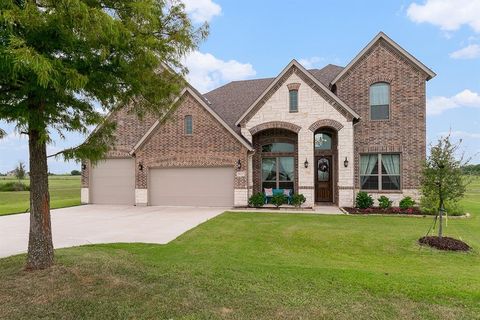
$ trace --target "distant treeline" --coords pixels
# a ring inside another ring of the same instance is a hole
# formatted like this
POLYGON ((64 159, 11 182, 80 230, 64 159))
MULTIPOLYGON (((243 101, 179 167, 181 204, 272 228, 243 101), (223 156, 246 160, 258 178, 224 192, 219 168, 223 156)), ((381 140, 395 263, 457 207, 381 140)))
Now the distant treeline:
POLYGON ((464 174, 473 175, 480 175, 480 164, 470 164, 472 165, 467 165, 462 168, 464 173, 464 174))

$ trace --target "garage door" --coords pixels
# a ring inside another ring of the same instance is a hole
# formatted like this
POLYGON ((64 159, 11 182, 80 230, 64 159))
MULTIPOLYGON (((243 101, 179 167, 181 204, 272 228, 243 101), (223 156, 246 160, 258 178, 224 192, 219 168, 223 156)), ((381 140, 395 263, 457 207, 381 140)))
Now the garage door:
POLYGON ((92 168, 91 179, 91 191, 92 203, 99 204, 112 204, 133 205, 135 200, 135 163, 133 159, 108 159, 108 160, 100 162, 94 167, 92 168))
POLYGON ((233 168, 172 168, 168 169, 151 169, 149 179, 149 199, 150 205, 191 206, 224 206, 229 207, 233 206, 234 196, 234 175, 233 168))

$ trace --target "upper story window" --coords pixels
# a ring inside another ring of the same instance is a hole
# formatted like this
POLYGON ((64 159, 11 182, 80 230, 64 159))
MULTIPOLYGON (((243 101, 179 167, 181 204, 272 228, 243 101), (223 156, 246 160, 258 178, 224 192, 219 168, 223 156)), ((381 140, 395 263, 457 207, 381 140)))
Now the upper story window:
POLYGON ((187 135, 192 135, 193 133, 193 120, 191 115, 186 115, 184 119, 184 133, 187 135))
POLYGON ((289 111, 292 112, 298 112, 298 90, 296 89, 292 89, 294 90, 289 90, 289 111))
POLYGON ((390 116, 390 84, 383 82, 378 82, 380 83, 375 83, 370 86, 370 116, 371 120, 388 120, 390 116))

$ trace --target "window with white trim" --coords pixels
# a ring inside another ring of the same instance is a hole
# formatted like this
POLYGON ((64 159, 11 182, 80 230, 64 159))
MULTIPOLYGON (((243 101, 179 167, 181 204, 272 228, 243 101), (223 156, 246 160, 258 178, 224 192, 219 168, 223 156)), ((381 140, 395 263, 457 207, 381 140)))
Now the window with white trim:
POLYGON ((379 82, 371 85, 370 88, 370 120, 388 120, 390 117, 390 84, 383 82, 379 82))
POLYGON ((364 154, 360 156, 360 188, 363 190, 400 190, 400 154, 392 154, 364 154))

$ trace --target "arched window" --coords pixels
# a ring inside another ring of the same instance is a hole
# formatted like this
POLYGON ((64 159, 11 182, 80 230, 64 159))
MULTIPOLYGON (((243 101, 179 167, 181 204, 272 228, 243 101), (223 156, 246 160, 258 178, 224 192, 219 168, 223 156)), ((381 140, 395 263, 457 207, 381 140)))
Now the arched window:
POLYGON ((383 82, 379 82, 371 85, 370 88, 370 120, 388 120, 390 117, 390 84, 383 82))
POLYGON ((332 149, 332 136, 327 133, 321 132, 315 134, 314 139, 315 146, 315 150, 328 150, 332 149))
POLYGON ((184 119, 184 133, 187 135, 192 135, 193 133, 193 120, 191 115, 186 115, 184 119))

